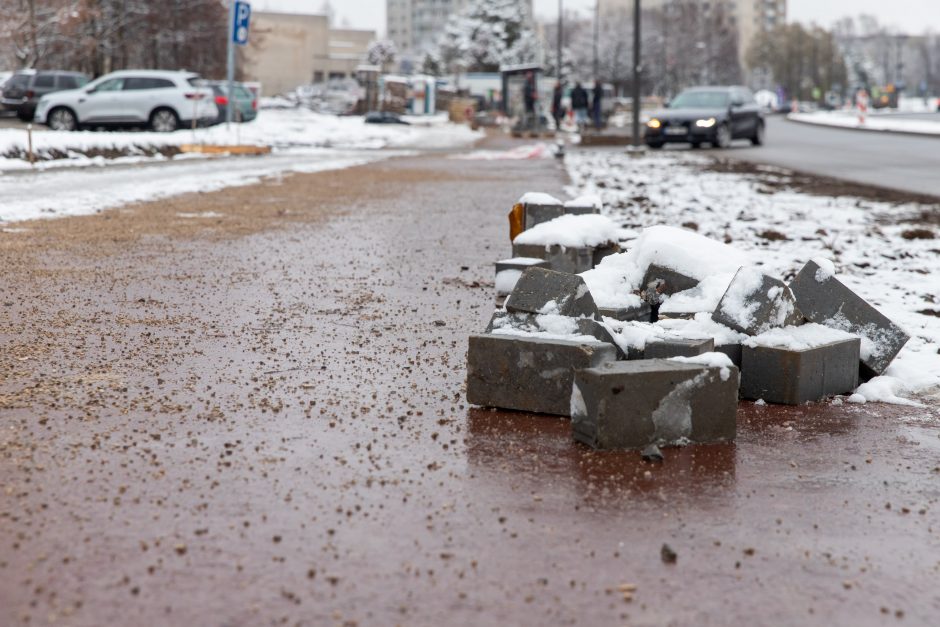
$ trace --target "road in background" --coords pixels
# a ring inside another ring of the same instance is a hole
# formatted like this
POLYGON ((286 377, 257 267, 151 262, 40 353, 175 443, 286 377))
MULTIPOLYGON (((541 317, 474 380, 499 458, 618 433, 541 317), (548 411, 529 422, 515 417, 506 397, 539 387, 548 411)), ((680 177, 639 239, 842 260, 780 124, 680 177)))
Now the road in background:
POLYGON ((767 117, 767 145, 754 148, 740 142, 726 152, 727 156, 754 162, 780 166, 813 174, 826 176, 903 191, 940 197, 940 177, 937 172, 940 165, 940 138, 830 128, 792 122, 780 117, 767 117))

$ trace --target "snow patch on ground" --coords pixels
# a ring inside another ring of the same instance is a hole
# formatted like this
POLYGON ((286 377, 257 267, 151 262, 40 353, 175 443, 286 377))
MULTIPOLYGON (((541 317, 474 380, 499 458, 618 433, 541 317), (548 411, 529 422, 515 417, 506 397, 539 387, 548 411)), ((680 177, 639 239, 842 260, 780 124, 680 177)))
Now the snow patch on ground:
MULTIPOLYGON (((443 118, 434 118, 421 125, 390 125, 366 124, 362 117, 325 115, 302 109, 262 111, 255 121, 241 124, 234 124, 227 130, 224 124, 211 127, 165 133, 126 131, 89 131, 71 132, 47 130, 43 127, 33 128, 33 149, 40 158, 63 156, 36 164, 41 168, 81 165, 91 166, 125 162, 130 158, 137 162, 167 160, 166 156, 155 151, 170 148, 175 150, 184 144, 247 145, 272 146, 275 151, 302 148, 329 148, 365 150, 390 149, 441 149, 468 146, 484 136, 482 132, 471 130, 468 126, 451 124, 443 118), (89 157, 88 154, 113 153, 116 158, 101 156, 89 157)), ((32 169, 25 157, 28 142, 27 131, 19 129, 0 129, 0 172, 32 169)))

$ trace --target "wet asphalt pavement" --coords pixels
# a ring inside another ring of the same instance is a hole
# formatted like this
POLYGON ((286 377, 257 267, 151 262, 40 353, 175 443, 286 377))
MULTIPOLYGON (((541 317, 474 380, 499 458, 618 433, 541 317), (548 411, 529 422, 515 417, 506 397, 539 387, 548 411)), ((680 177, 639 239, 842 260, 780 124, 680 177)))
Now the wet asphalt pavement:
POLYGON ((95 216, 15 225, 30 230, 0 235, 0 625, 481 625, 485 624, 682 625, 927 625, 940 613, 940 417, 935 400, 926 408, 819 404, 788 408, 740 404, 737 443, 666 450, 663 464, 648 464, 633 452, 596 453, 572 442, 567 420, 468 407, 463 392, 467 335, 483 328, 492 308, 492 262, 509 254, 506 213, 519 194, 534 189, 562 195, 563 169, 553 161, 456 161, 437 155, 393 160, 338 172, 297 175, 256 186, 185 196, 95 216), (674 564, 663 560, 664 543, 677 554, 674 564))

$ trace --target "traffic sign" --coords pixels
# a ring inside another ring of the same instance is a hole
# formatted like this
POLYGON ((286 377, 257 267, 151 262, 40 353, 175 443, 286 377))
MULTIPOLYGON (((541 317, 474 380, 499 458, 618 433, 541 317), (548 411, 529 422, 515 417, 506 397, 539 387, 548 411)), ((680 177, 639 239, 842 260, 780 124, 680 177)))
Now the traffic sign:
POLYGON ((232 42, 238 45, 246 45, 248 41, 250 16, 251 14, 251 7, 249 3, 244 1, 236 0, 233 13, 232 42))

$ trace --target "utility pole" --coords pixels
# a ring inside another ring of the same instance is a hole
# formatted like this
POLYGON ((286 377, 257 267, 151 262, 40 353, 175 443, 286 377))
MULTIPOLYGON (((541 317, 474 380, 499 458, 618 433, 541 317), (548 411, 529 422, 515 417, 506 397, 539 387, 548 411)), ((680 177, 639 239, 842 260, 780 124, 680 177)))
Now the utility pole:
POLYGON ((563 35, 563 0, 559 0, 558 5, 557 49, 556 66, 557 82, 561 83, 562 77, 562 57, 563 35))
POLYGON ((642 146, 642 139, 640 135, 640 121, 641 91, 640 87, 641 67, 641 0, 634 0, 634 20, 633 81, 633 87, 632 124, 633 146, 638 149, 642 146))
POLYGON ((594 18, 593 41, 593 77, 598 81, 599 73, 598 39, 599 37, 599 4, 600 0, 596 0, 595 3, 594 18))

